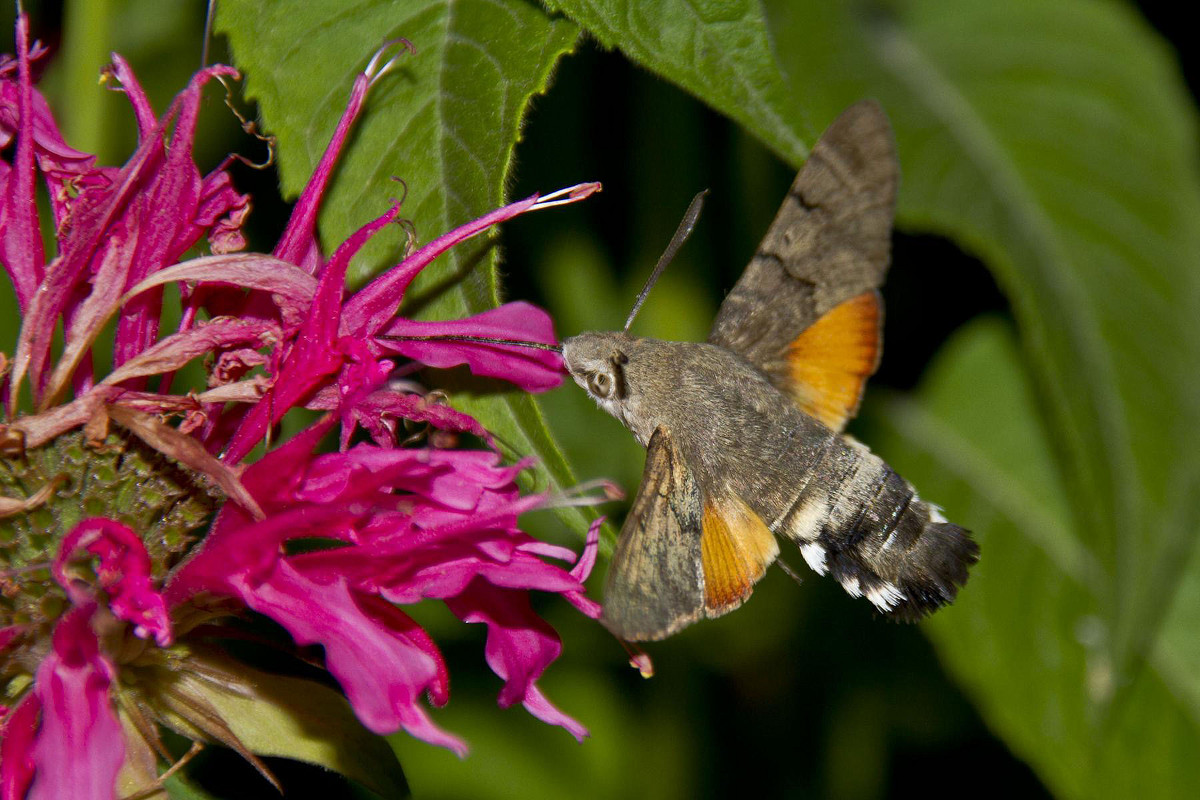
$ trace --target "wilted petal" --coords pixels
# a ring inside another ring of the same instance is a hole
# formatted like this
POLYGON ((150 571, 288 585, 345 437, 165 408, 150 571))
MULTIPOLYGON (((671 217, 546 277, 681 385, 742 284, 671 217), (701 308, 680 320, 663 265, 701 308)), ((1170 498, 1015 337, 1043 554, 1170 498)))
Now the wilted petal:
POLYGON ((37 670, 34 689, 42 707, 42 718, 32 753, 36 774, 28 800, 113 800, 116 778, 124 757, 124 740, 121 725, 114 712, 109 692, 115 668, 100 651, 97 639, 90 626, 93 608, 76 608, 67 612, 58 622, 53 635, 53 646, 37 670))
POLYGON ((187 281, 208 282, 261 290, 291 301, 296 309, 297 321, 304 315, 301 309, 307 309, 317 287, 317 280, 294 265, 263 254, 246 253, 211 256, 193 259, 158 271, 131 288, 121 299, 122 304, 144 291, 167 283, 187 281))
POLYGON ((192 360, 226 348, 247 344, 264 345, 270 340, 278 340, 280 336, 279 326, 271 323, 251 320, 246 321, 227 318, 220 318, 172 335, 147 348, 108 375, 101 383, 113 385, 118 384, 130 378, 155 375, 177 370, 192 360))
POLYGON ((226 171, 227 163, 223 164, 203 180, 194 222, 202 229, 209 231, 208 237, 211 252, 215 254, 227 254, 244 248, 247 244, 243 232, 243 225, 250 211, 250 197, 239 193, 232 188, 232 179, 226 171))

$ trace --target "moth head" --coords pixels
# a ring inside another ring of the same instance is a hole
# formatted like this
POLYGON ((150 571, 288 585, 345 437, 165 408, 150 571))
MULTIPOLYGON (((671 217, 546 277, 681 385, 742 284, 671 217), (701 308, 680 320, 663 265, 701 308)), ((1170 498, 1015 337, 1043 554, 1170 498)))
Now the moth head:
POLYGON ((595 400, 599 406, 615 417, 624 421, 622 413, 623 403, 630 392, 625 371, 631 337, 623 333, 614 332, 610 333, 585 333, 563 341, 563 357, 567 368, 575 382, 595 400))

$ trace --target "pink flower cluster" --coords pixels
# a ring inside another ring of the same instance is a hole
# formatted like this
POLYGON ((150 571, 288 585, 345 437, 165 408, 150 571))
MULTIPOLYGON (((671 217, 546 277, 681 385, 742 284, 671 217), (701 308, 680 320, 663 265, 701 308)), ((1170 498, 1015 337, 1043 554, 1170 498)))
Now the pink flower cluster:
MULTIPOLYGON (((593 618, 599 608, 582 593, 595 558, 595 527, 581 557, 523 534, 516 518, 546 498, 519 495, 514 478, 527 463, 506 466, 495 451, 397 446, 397 421, 409 419, 491 440, 476 420, 387 380, 398 355, 434 367, 460 364, 535 392, 557 385, 563 371, 557 353, 499 344, 410 338, 461 334, 554 344, 551 319, 536 307, 516 302, 465 320, 422 323, 395 316, 405 290, 415 275, 446 249, 528 210, 588 196, 596 184, 512 203, 429 242, 355 294, 344 291, 347 264, 366 241, 400 214, 397 204, 324 257, 313 234, 317 210, 337 159, 371 85, 387 69, 374 62, 358 77, 336 133, 272 254, 238 253, 250 199, 234 190, 225 163, 203 176, 193 161, 192 146, 202 86, 235 70, 220 65, 201 70, 161 117, 155 114, 127 63, 115 56, 110 73, 130 100, 140 133, 138 149, 122 167, 102 167, 64 142, 44 99, 33 86, 26 19, 17 20, 17 54, 0 66, 0 258, 14 288, 23 321, 5 384, 5 438, 31 450, 79 428, 113 423, 220 487, 226 497, 204 539, 165 575, 154 574, 141 532, 103 514, 79 522, 49 555, 53 580, 68 601, 62 614, 41 627, 0 619, 0 679, 26 681, 3 715, 0 749, 0 798, 110 798, 129 743, 113 707, 112 688, 124 666, 111 644, 114 625, 153 648, 184 642, 208 609, 241 606, 277 621, 299 645, 321 645, 326 663, 365 727, 382 734, 400 729, 463 754, 465 744, 433 723, 420 698, 442 705, 448 698, 447 668, 434 641, 400 607, 440 599, 460 620, 487 625, 486 661, 504 682, 499 704, 521 703, 533 714, 582 738, 587 732, 544 698, 535 681, 562 650, 557 634, 529 607, 529 590, 557 593, 593 618), (243 461, 293 407, 323 411, 322 419, 251 464, 243 461), (171 391, 178 369, 198 358, 210 358, 208 385, 199 391, 171 391), (48 192, 58 251, 47 261, 35 202, 39 180, 48 192), (183 319, 175 331, 159 331, 167 283, 180 286, 183 319), (96 375, 94 343, 115 318, 116 335, 110 372, 96 375), (212 255, 178 263, 204 237, 212 255), (318 443, 334 432, 341 446, 320 454, 318 443), (30 653, 43 653, 33 673, 25 675, 30 653), (19 415, 27 391, 33 412, 19 415), (61 351, 51 349, 56 330, 62 333, 61 351), (323 547, 292 547, 316 539, 323 547)), ((13 502, 33 508, 43 497, 13 502)))

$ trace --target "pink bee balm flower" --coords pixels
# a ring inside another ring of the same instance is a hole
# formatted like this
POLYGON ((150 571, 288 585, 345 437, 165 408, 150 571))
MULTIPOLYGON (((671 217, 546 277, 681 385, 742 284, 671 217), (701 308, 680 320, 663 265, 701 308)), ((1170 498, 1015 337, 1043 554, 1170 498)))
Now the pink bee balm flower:
MULTIPOLYGON (((112 798, 135 793, 158 787, 165 752, 159 728, 232 747, 268 774, 223 697, 269 702, 257 690, 260 673, 224 653, 220 643, 241 634, 230 622, 253 611, 283 626, 296 646, 317 645, 358 720, 373 733, 406 732, 463 754, 466 744, 435 724, 422 697, 437 707, 449 698, 447 666, 433 640, 402 608, 426 600, 442 601, 461 621, 486 625, 485 659, 502 681, 500 705, 520 703, 533 715, 582 739, 587 731, 543 696, 536 681, 562 650, 558 636, 530 607, 529 591, 555 592, 592 619, 599 611, 582 586, 595 561, 598 526, 592 527, 582 555, 534 540, 518 527, 518 515, 545 502, 545 496, 521 496, 514 479, 527 463, 507 465, 492 451, 399 445, 397 423, 406 419, 492 441, 479 422, 390 377, 396 357, 436 367, 459 365, 535 392, 558 385, 563 369, 557 352, 523 348, 495 340, 556 343, 551 319, 537 307, 515 302, 462 321, 415 322, 395 316, 406 288, 421 269, 452 246, 526 211, 580 199, 599 189, 595 183, 512 203, 435 239, 355 294, 344 291, 346 265, 368 239, 400 214, 396 205, 324 257, 313 236, 317 209, 342 148, 372 83, 389 68, 374 61, 356 81, 343 119, 273 254, 238 253, 249 199, 234 190, 225 164, 202 176, 191 155, 201 87, 215 77, 237 74, 223 65, 201 70, 161 117, 155 114, 128 65, 116 56, 108 74, 128 97, 139 125, 140 145, 122 167, 104 167, 64 143, 47 105, 31 83, 27 21, 17 19, 16 56, 0 64, 0 259, 14 287, 23 324, 11 357, 0 355, 5 420, 0 432, 0 675, 5 687, 0 746, 0 798, 112 798), (325 412, 319 421, 254 461, 246 460, 287 412, 298 407, 325 412), (39 180, 49 193, 56 251, 47 259, 35 203, 39 180), (195 359, 208 359, 208 385, 171 390, 177 370, 195 359), (183 319, 176 330, 160 331, 166 284, 179 285, 183 319), (92 345, 114 318, 117 336, 106 373, 92 345), (184 253, 204 240, 211 255, 179 263, 184 253), (331 432, 340 444, 335 453, 317 449, 331 432)), ((300 709, 310 699, 298 691, 289 700, 300 709)))

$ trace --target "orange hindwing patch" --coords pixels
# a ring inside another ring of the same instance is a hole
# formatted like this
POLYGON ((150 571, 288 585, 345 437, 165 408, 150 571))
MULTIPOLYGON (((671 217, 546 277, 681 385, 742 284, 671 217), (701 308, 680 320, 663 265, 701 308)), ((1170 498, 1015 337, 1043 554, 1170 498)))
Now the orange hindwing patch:
POLYGON ((788 349, 787 355, 790 390, 801 409, 836 431, 841 431, 857 410, 866 380, 877 368, 881 351, 882 302, 878 293, 870 290, 843 302, 826 313, 797 337, 788 349))
POLYGON ((755 584, 778 554, 777 542, 762 520, 737 497, 729 500, 705 503, 702 521, 701 556, 705 582, 705 604, 708 617, 718 616, 739 606, 750 594, 755 584))

